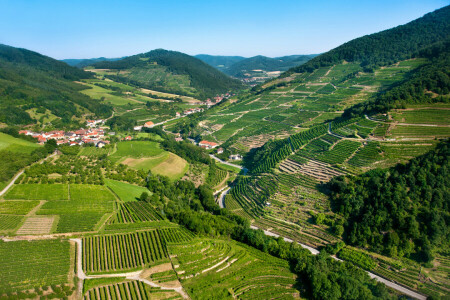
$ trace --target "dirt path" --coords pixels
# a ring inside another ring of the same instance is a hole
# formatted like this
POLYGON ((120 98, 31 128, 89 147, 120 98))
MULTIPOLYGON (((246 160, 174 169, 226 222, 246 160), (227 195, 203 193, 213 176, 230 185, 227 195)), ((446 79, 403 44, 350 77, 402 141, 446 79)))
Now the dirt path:
POLYGON ((24 170, 21 170, 20 172, 16 174, 16 175, 6 187, 0 192, 0 196, 2 196, 8 191, 18 178, 19 176, 23 174, 24 170))
POLYGON ((184 299, 189 299, 188 294, 184 291, 182 287, 172 288, 164 287, 157 284, 146 279, 141 277, 141 274, 144 273, 144 270, 132 272, 118 273, 111 274, 91 275, 86 275, 82 268, 82 259, 83 255, 82 248, 82 240, 79 238, 69 239, 77 244, 77 255, 76 260, 77 268, 77 272, 76 276, 79 278, 78 291, 79 295, 81 295, 83 287, 83 280, 88 279, 102 278, 121 277, 125 277, 126 279, 135 280, 141 281, 153 287, 161 288, 159 289, 164 290, 169 290, 178 292, 184 299))
MULTIPOLYGON (((0 196, 3 196, 11 187, 13 185, 20 175, 22 175, 25 169, 25 168, 20 171, 20 172, 16 174, 8 185, 0 192, 0 196)), ((56 155, 56 152, 53 153, 47 157, 38 162, 40 164, 41 164, 46 160, 56 155)))

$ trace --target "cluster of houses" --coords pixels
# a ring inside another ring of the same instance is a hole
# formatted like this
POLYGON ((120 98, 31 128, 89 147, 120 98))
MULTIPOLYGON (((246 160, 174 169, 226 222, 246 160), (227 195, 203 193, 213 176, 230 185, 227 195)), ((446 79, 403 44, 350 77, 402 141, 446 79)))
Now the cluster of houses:
POLYGON ((227 94, 222 94, 217 96, 212 99, 208 98, 206 101, 206 105, 207 105, 209 109, 209 107, 219 103, 223 101, 225 99, 227 99, 235 95, 236 94, 229 93, 225 93, 227 94))
POLYGON ((18 133, 31 136, 38 139, 39 144, 43 144, 49 140, 53 139, 56 140, 57 144, 60 145, 66 144, 71 146, 87 144, 93 144, 98 147, 102 147, 111 142, 105 139, 105 131, 101 128, 97 128, 98 125, 104 124, 104 120, 88 120, 87 125, 90 129, 78 129, 80 130, 66 132, 61 130, 57 130, 48 132, 33 132, 29 130, 22 130, 18 133))
MULTIPOLYGON (((184 113, 183 111, 184 115, 188 115, 199 112, 203 112, 205 110, 202 108, 197 107, 195 108, 191 108, 187 110, 185 110, 184 113)), ((179 114, 178 112, 178 114, 177 117, 179 114)))

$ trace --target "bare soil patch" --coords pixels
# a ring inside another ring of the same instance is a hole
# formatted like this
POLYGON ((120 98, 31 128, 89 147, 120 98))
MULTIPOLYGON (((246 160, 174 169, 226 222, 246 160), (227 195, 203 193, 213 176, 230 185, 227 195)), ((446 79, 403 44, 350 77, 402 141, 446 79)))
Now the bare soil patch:
POLYGON ((51 231, 55 218, 55 216, 36 216, 32 217, 29 217, 25 222, 19 229, 16 233, 22 235, 33 234, 49 234, 51 231))

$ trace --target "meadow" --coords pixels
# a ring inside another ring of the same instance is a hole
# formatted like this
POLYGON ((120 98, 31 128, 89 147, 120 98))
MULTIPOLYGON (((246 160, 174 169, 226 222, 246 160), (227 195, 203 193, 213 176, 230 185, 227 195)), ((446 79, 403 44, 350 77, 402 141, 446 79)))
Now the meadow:
POLYGON ((125 202, 136 201, 141 195, 144 192, 151 194, 151 193, 147 188, 130 184, 128 183, 114 180, 106 179, 105 182, 106 186, 112 190, 119 198, 121 200, 125 202))
POLYGON ((166 176, 173 180, 179 179, 187 172, 189 165, 184 159, 172 153, 166 151, 160 148, 159 143, 151 141, 134 141, 132 142, 121 142, 117 144, 117 151, 110 155, 110 159, 114 162, 122 163, 133 169, 138 170, 152 171, 153 173, 166 176))

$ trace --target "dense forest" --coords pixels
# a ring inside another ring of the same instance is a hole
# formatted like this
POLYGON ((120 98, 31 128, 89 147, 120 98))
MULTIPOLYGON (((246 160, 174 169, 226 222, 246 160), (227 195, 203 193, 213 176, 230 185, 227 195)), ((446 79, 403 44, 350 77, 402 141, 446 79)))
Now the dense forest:
POLYGON ((411 58, 414 54, 434 43, 438 42, 447 38, 450 30, 450 5, 427 14, 422 17, 404 25, 373 34, 364 36, 350 41, 309 61, 305 64, 290 70, 281 76, 287 77, 292 73, 310 72, 322 66, 329 66, 343 61, 354 62, 360 62, 362 67, 367 71, 373 70, 374 68, 395 63, 399 61, 411 58))
MULTIPOLYGON (((224 74, 200 60, 196 58, 179 52, 157 49, 146 53, 132 56, 116 61, 105 61, 92 64, 96 68, 103 69, 124 70, 128 70, 132 69, 136 71, 149 68, 154 68, 155 65, 164 66, 168 72, 174 75, 188 75, 190 82, 190 86, 196 90, 200 98, 210 97, 236 89, 242 88, 242 84, 238 81, 230 78, 224 74)), ((114 75, 114 79, 122 82, 167 92, 176 92, 180 94, 187 94, 181 90, 169 90, 161 80, 155 80, 142 77, 138 79, 131 79, 122 74, 118 76, 114 75)))
POLYGON ((449 222, 450 194, 450 166, 449 162, 450 152, 450 141, 440 143, 437 148, 422 156, 413 159, 407 164, 384 170, 376 169, 359 176, 341 176, 332 179, 329 184, 331 200, 334 210, 345 218, 345 241, 350 244, 361 247, 368 247, 373 251, 392 256, 403 256, 410 257, 419 261, 430 262, 433 258, 433 250, 440 247, 448 247, 450 240, 449 222))
POLYGON ((106 117, 110 115, 112 110, 109 106, 99 103, 78 91, 87 88, 72 81, 84 78, 90 78, 91 74, 70 66, 64 63, 31 51, 8 46, 0 45, 0 95, 0 121, 9 124, 29 124, 35 122, 25 110, 34 108, 46 110, 59 117, 61 125, 70 123, 73 116, 81 117, 81 112, 77 105, 101 117, 106 117))

